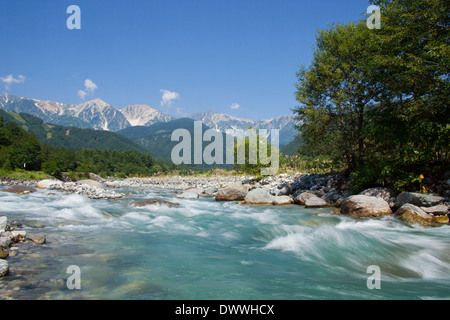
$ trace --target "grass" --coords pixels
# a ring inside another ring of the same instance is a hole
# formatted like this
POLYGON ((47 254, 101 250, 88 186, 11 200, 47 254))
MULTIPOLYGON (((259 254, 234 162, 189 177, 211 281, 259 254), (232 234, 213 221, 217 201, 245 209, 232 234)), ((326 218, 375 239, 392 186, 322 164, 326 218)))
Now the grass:
POLYGON ((45 173, 42 171, 27 171, 22 169, 18 169, 13 171, 3 170, 5 169, 0 169, 0 177, 6 177, 18 179, 36 180, 40 180, 49 179, 49 175, 45 173))

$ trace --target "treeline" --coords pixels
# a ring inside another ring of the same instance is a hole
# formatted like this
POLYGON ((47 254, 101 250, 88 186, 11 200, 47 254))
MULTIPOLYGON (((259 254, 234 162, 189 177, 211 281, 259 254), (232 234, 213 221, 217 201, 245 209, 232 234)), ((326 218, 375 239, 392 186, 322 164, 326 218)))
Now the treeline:
POLYGON ((381 7, 381 29, 368 29, 365 20, 353 23, 336 25, 318 32, 313 61, 309 67, 302 67, 297 74, 298 79, 296 99, 301 103, 294 111, 304 123, 299 127, 303 144, 299 151, 300 156, 326 158, 332 160, 334 170, 342 170, 351 175, 352 187, 356 190, 378 185, 389 185, 401 189, 418 188, 421 177, 438 175, 449 170, 450 156, 450 123, 449 96, 450 54, 449 37, 450 19, 447 0, 373 0, 369 2, 381 7))
POLYGON ((154 160, 150 154, 135 151, 99 150, 81 149, 76 151, 63 148, 59 148, 46 145, 39 142, 36 136, 26 131, 13 122, 5 124, 0 117, 0 169, 9 170, 24 169, 30 171, 43 171, 50 175, 58 177, 64 172, 69 173, 83 173, 92 172, 104 176, 126 177, 131 175, 150 176, 156 173, 164 173, 174 169, 170 164, 159 163, 154 160))

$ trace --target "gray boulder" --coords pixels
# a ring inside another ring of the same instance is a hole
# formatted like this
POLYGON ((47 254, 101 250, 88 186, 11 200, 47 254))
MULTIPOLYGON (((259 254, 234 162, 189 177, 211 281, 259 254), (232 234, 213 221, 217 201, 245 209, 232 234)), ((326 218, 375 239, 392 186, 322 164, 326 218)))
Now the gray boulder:
POLYGON ((277 196, 286 196, 292 194, 292 187, 288 184, 283 184, 279 190, 278 189, 277 196))
POLYGON ((307 198, 305 202, 305 207, 310 208, 317 208, 324 207, 328 206, 328 203, 323 199, 316 196, 312 196, 312 197, 307 198))
POLYGON ((275 196, 273 202, 274 205, 289 205, 294 203, 294 201, 291 197, 287 196, 275 196))
POLYGON ((412 204, 409 203, 405 204, 394 213, 398 215, 406 222, 410 225, 418 224, 424 226, 431 226, 435 225, 436 221, 433 215, 427 213, 420 208, 412 204))
POLYGON ((53 185, 58 185, 62 187, 63 183, 62 181, 58 180, 45 179, 40 181, 36 184, 36 188, 41 189, 46 189, 53 185))
POLYGON ((423 207, 431 207, 437 205, 445 200, 445 198, 438 195, 432 194, 425 194, 414 192, 402 192, 397 198, 395 202, 395 207, 399 208, 408 203, 416 206, 423 207))
POLYGON ((9 187, 2 190, 4 192, 19 194, 28 194, 33 193, 37 191, 35 188, 28 186, 19 185, 15 185, 10 187, 9 187))
POLYGON ((343 201, 341 207, 341 212, 344 214, 348 214, 352 216, 357 218, 362 217, 377 217, 392 214, 392 211, 388 203, 384 200, 380 198, 362 195, 356 195, 348 198, 343 201))
POLYGON ((244 199, 244 203, 246 204, 255 205, 270 205, 274 203, 275 197, 269 193, 270 192, 266 189, 259 188, 251 190, 244 199))
POLYGON ((46 237, 43 235, 37 234, 27 235, 27 239, 33 242, 33 243, 40 244, 44 244, 46 241, 46 237))
POLYGON ((294 198, 295 203, 299 204, 300 205, 305 205, 306 200, 311 197, 315 197, 317 196, 313 193, 309 192, 304 192, 294 198))
POLYGON ((333 190, 323 195, 321 198, 324 200, 329 204, 341 206, 340 205, 346 196, 345 194, 338 190, 333 190))
POLYGON ((422 210, 429 214, 431 214, 435 216, 438 215, 446 215, 448 214, 450 209, 448 206, 444 205, 436 205, 438 206, 428 207, 421 207, 422 210))
POLYGON ((248 192, 248 190, 240 183, 235 183, 230 185, 229 185, 224 188, 220 189, 215 198, 216 201, 240 201, 244 200, 248 192))
POLYGON ((215 195, 218 191, 218 189, 214 187, 209 187, 205 189, 205 194, 207 195, 211 195, 209 196, 215 195))
POLYGON ((397 192, 391 188, 390 188, 376 187, 378 188, 373 188, 367 189, 361 192, 360 195, 364 195, 369 196, 381 198, 389 203, 391 207, 394 206, 395 198, 397 196, 397 192))
POLYGON ((9 248, 11 246, 12 242, 10 238, 2 236, 1 238, 0 236, 0 248, 9 248))
POLYGON ((76 182, 78 186, 79 185, 87 185, 93 187, 95 187, 101 189, 105 189, 104 185, 101 183, 97 181, 89 179, 85 180, 80 180, 76 182))

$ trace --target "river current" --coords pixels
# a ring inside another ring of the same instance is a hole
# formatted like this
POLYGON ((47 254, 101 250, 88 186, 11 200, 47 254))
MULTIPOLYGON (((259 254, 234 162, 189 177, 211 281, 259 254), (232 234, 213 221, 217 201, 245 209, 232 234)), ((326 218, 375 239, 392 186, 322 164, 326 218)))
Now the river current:
POLYGON ((27 195, 19 195, 0 192, 0 214, 24 223, 26 232, 46 235, 47 243, 39 246, 28 243, 20 244, 16 255, 8 258, 11 271, 9 276, 0 279, 0 299, 64 299, 227 300, 380 299, 450 299, 450 226, 431 228, 408 226, 393 216, 376 219, 354 219, 348 216, 332 215, 330 209, 306 209, 300 206, 247 206, 234 202, 219 202, 205 198, 191 200, 175 198, 175 193, 169 190, 149 189, 145 190, 123 189, 118 191, 133 194, 121 201, 92 200, 83 196, 43 190, 27 195), (140 208, 129 206, 131 201, 159 199, 180 203, 180 207, 172 208, 152 205, 140 208), (70 290, 67 286, 68 266, 79 266, 81 290, 70 290), (369 289, 367 284, 373 274, 367 270, 372 265, 380 269, 380 289, 369 289), (30 228, 37 223, 43 228, 30 228))

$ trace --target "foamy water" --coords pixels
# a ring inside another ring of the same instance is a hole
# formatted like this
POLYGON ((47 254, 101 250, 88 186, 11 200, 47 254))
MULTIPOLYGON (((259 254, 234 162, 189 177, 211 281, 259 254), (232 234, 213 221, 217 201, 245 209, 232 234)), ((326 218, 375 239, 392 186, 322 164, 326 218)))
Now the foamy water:
POLYGON ((49 242, 41 247, 27 246, 28 253, 8 258, 12 270, 11 275, 0 280, 0 297, 22 299, 108 298, 113 299, 433 299, 450 297, 450 227, 428 228, 407 226, 393 217, 367 220, 356 220, 350 217, 331 215, 328 209, 305 209, 299 206, 276 207, 272 206, 254 207, 231 203, 216 202, 212 199, 185 200, 174 198, 175 193, 156 190, 119 190, 133 195, 121 201, 91 200, 79 195, 68 195, 57 192, 41 190, 29 195, 17 195, 0 192, 0 215, 6 215, 9 219, 22 221, 37 220, 45 225, 45 229, 26 229, 31 233, 45 233, 49 242), (66 288, 67 268, 71 265, 78 265, 81 270, 82 290, 72 291, 66 288), (381 290, 369 290, 366 285, 367 269, 371 265, 379 265, 381 272, 381 290), (130 202, 154 198, 180 203, 180 207, 154 206, 136 208, 129 206, 130 202))

